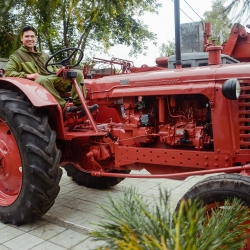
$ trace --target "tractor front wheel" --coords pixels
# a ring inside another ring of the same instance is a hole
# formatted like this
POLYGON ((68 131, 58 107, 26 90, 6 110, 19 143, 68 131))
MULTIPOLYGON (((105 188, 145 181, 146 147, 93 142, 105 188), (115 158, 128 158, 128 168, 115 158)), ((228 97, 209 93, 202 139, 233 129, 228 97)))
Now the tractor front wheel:
POLYGON ((4 223, 21 224, 32 220, 45 214, 54 203, 55 199, 59 192, 59 182, 63 171, 59 168, 59 163, 61 155, 60 151, 56 148, 56 133, 49 128, 48 121, 48 117, 35 108, 24 95, 8 90, 0 90, 0 217, 4 223))
POLYGON ((237 174, 221 174, 219 175, 211 176, 199 182, 191 188, 186 192, 182 199, 187 200, 189 199, 193 200, 197 198, 202 201, 205 205, 209 205, 224 201, 228 198, 232 198, 235 197, 241 199, 246 205, 250 207, 250 177, 244 176, 237 174))
MULTIPOLYGON (((93 176, 89 173, 83 172, 79 170, 72 164, 66 164, 63 166, 66 171, 68 176, 72 177, 72 180, 76 182, 77 184, 82 185, 89 188, 104 189, 109 188, 116 185, 121 182, 125 178, 111 177, 97 177, 93 176)), ((112 173, 118 173, 129 174, 131 170, 113 170, 109 172, 112 173)))
MULTIPOLYGON (((178 213, 181 200, 194 200, 196 199, 201 201, 206 207, 206 211, 209 212, 215 208, 219 206, 223 207, 224 201, 227 199, 236 198, 240 199, 250 210, 250 177, 237 174, 221 174, 219 175, 211 176, 199 182, 186 192, 185 194, 179 202, 176 209, 178 213)), ((250 250, 250 238, 247 239, 247 244, 244 249, 250 250)))

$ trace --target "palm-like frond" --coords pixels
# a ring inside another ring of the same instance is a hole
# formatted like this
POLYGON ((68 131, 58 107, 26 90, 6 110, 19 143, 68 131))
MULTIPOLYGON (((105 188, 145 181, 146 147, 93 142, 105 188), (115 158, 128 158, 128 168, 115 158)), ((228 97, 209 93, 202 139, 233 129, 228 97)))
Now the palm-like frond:
POLYGON ((226 7, 225 14, 230 15, 228 14, 232 15, 233 19, 232 21, 236 22, 240 22, 239 23, 244 19, 244 20, 248 20, 250 17, 250 0, 231 0, 231 1, 226 7))
POLYGON ((205 208, 197 201, 182 202, 177 213, 172 213, 169 204, 169 196, 168 192, 160 190, 160 195, 159 204, 152 205, 146 200, 133 188, 125 190, 124 197, 118 200, 114 200, 110 197, 108 204, 101 207, 103 211, 98 229, 92 232, 93 240, 103 240, 108 243, 100 249, 139 250, 171 250, 177 249, 182 250, 231 249, 239 249, 244 245, 245 237, 245 228, 250 226, 241 223, 250 218, 249 211, 239 200, 225 201, 223 207, 218 207, 206 214, 205 208))

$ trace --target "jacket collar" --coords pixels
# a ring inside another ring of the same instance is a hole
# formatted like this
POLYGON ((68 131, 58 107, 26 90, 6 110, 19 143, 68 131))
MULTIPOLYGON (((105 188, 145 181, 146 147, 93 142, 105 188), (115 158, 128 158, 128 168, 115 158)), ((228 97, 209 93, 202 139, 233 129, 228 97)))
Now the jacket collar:
POLYGON ((32 53, 40 55, 41 54, 40 50, 39 52, 36 46, 35 47, 35 52, 30 52, 28 48, 22 45, 20 48, 21 50, 28 53, 32 53))

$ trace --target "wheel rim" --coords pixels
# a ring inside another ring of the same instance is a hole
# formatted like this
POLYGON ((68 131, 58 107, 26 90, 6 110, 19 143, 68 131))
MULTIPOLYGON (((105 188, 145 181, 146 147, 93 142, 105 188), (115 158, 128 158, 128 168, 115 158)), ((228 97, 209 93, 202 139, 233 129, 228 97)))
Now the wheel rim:
POLYGON ((0 206, 8 206, 12 204, 17 198, 20 192, 22 185, 22 163, 18 146, 16 140, 9 127, 1 118, 0 120, 0 206))
MULTIPOLYGON (((217 202, 215 203, 207 204, 206 209, 206 211, 209 215, 213 209, 218 208, 224 209, 224 202, 217 202)), ((241 250, 250 250, 250 238, 249 236, 246 240, 245 247, 240 249, 241 250)), ((250 221, 246 221, 242 224, 249 224, 250 222, 250 221)), ((247 230, 246 231, 249 235, 250 231, 250 230, 245 229, 247 230)))

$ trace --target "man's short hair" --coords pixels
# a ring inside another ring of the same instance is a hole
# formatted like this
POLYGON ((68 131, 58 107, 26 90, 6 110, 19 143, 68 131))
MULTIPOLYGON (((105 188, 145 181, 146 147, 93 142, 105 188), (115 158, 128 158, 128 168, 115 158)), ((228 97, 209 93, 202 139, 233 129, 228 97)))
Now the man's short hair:
POLYGON ((28 31, 32 31, 36 34, 34 35, 37 35, 37 33, 36 29, 32 26, 25 26, 22 30, 21 34, 22 36, 24 32, 28 31))

